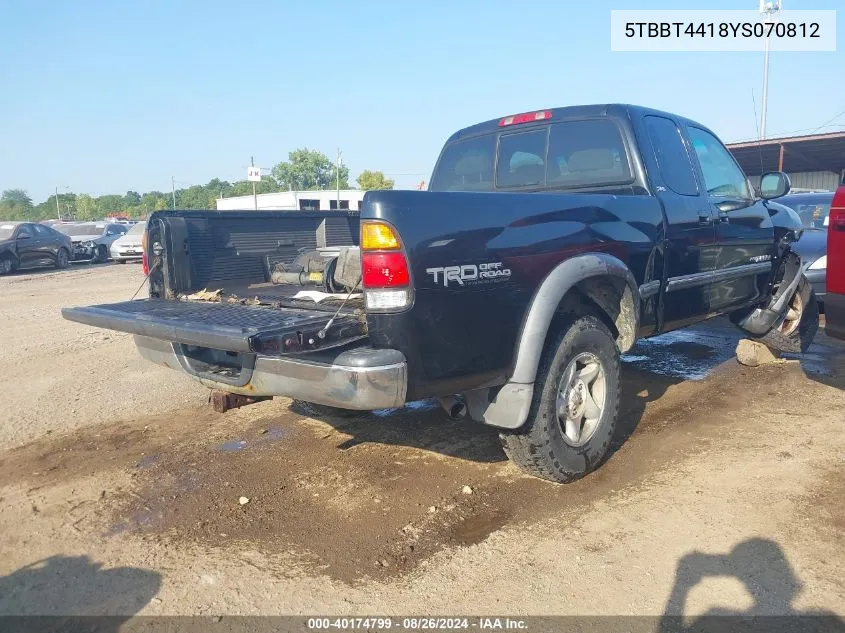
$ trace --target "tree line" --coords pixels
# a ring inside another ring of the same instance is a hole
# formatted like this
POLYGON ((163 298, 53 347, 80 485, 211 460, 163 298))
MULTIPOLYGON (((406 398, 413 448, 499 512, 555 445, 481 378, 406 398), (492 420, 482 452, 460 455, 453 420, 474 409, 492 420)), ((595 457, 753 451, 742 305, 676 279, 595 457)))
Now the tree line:
MULTIPOLYGON (((231 182, 214 178, 206 184, 177 189, 173 192, 152 191, 144 193, 128 190, 125 195, 112 195, 92 196, 88 194, 60 193, 49 196, 46 200, 36 205, 24 189, 6 189, 0 195, 0 220, 42 220, 60 217, 81 220, 101 219, 113 213, 133 218, 143 218, 156 210, 171 209, 175 208, 192 209, 215 209, 217 198, 251 195, 253 182, 245 181, 231 182)), ((289 153, 288 160, 276 164, 256 185, 256 194, 294 190, 349 189, 349 169, 341 164, 339 168, 325 155, 318 151, 302 148, 289 153)), ((394 181, 385 177, 383 172, 366 170, 355 179, 361 190, 393 189, 394 181)))

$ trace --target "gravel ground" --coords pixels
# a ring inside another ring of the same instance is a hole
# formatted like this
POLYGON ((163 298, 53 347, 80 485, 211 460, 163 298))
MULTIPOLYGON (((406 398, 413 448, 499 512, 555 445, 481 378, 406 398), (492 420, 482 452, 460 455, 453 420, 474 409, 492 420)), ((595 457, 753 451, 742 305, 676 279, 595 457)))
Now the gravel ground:
POLYGON ((62 321, 60 307, 123 300, 132 296, 142 279, 138 266, 77 267, 69 271, 20 274, 0 278, 4 403, 0 426, 0 614, 450 614, 702 614, 717 610, 753 614, 845 613, 845 510, 841 501, 845 490, 845 413, 843 348, 822 337, 806 359, 748 370, 727 359, 738 337, 719 323, 646 342, 631 354, 624 368, 623 420, 613 456, 599 471, 570 486, 556 486, 524 476, 506 461, 492 429, 451 421, 429 404, 347 420, 317 419, 282 398, 219 415, 207 409, 207 391, 182 374, 148 364, 137 356, 130 337, 62 321))

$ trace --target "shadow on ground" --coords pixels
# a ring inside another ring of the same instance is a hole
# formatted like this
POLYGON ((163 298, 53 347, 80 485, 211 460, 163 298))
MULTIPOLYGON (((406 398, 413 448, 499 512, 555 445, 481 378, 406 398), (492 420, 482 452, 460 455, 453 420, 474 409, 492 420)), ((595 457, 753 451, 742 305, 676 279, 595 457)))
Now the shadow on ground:
POLYGON ((660 633, 699 633, 732 631, 765 633, 793 631, 842 632, 845 628, 845 623, 833 613, 819 610, 797 611, 793 604, 802 588, 802 583, 788 561, 781 547, 774 541, 762 538, 752 538, 738 544, 727 554, 709 554, 693 551, 679 559, 674 582, 659 629, 660 633), (698 618, 685 618, 686 600, 692 589, 708 577, 735 578, 742 582, 754 602, 748 609, 712 608, 698 618))
MULTIPOLYGON (((161 585, 161 575, 153 571, 129 567, 103 569, 101 564, 91 560, 86 556, 54 556, 23 567, 8 575, 0 577, 0 616, 51 616, 96 615, 123 616, 127 619, 141 610, 157 593, 161 585)), ((106 619, 109 628, 99 628, 98 631, 118 631, 122 618, 106 619)), ((30 626, 36 623, 31 619, 27 619, 30 626)))

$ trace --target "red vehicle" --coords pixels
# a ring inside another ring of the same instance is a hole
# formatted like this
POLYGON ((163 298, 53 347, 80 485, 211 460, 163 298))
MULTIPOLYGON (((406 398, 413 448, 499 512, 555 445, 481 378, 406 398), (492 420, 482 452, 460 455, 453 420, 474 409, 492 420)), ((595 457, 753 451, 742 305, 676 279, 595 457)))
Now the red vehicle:
POLYGON ((827 266, 825 313, 826 324, 825 329, 826 334, 836 338, 845 339, 845 181, 838 189, 834 196, 829 215, 827 250, 828 261, 827 266))

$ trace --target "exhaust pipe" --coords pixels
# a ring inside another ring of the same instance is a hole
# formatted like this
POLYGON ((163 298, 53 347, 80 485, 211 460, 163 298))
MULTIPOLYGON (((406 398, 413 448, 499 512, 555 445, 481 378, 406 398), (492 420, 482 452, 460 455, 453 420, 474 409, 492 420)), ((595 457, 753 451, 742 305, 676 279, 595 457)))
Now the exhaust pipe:
POLYGON ((465 417, 467 410, 467 408, 465 403, 454 396, 448 396, 437 399, 451 419, 455 419, 465 417))

